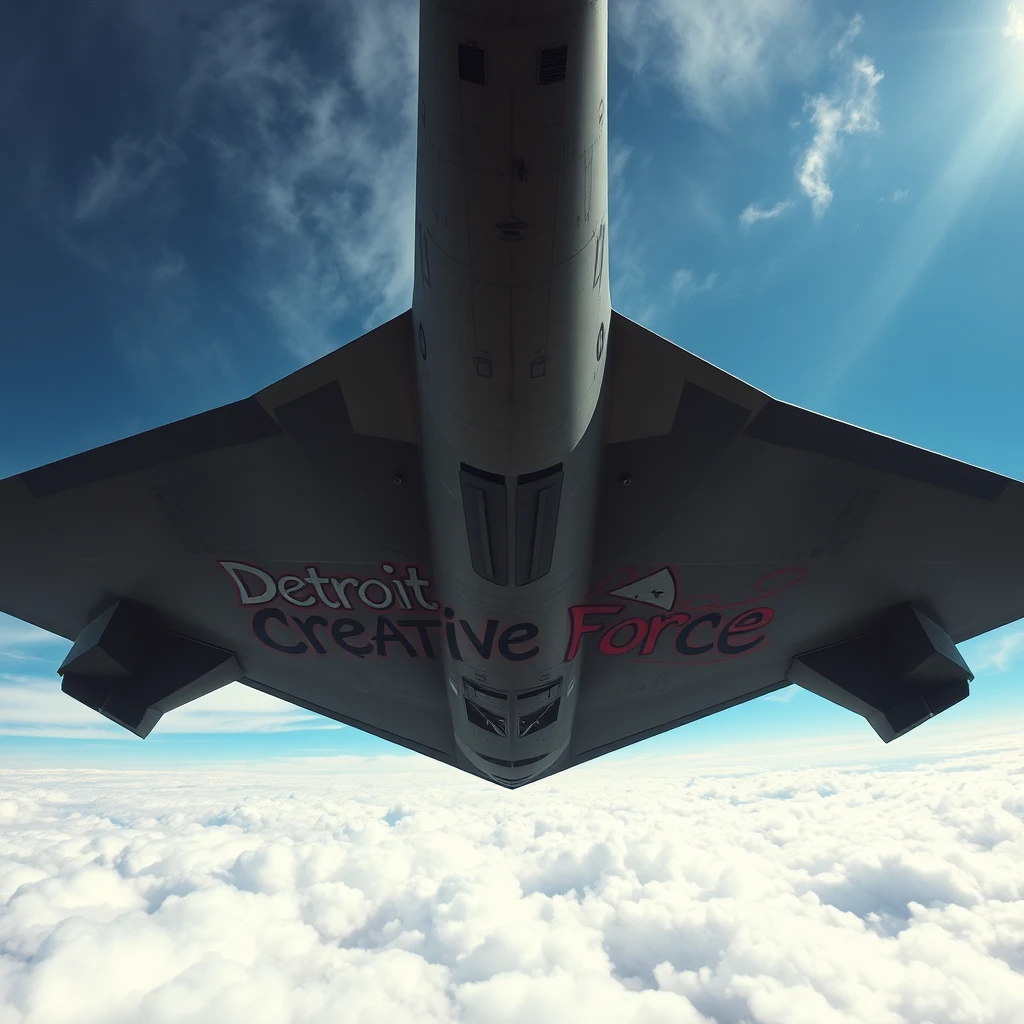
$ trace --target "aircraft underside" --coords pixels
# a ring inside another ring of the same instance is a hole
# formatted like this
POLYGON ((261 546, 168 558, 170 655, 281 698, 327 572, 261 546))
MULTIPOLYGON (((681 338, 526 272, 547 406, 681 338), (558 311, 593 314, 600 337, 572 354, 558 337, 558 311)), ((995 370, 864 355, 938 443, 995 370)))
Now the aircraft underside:
POLYGON ((954 644, 1024 616, 1024 486, 1014 481, 778 401, 613 311, 608 281, 607 122, 607 12, 604 4, 502 5, 424 3, 422 8, 415 278, 412 309, 247 399, 0 481, 0 609, 75 642, 61 669, 63 690, 143 738, 169 710, 235 680, 499 783, 515 787, 794 682, 865 717, 883 740, 890 741, 967 696, 971 674, 954 644))

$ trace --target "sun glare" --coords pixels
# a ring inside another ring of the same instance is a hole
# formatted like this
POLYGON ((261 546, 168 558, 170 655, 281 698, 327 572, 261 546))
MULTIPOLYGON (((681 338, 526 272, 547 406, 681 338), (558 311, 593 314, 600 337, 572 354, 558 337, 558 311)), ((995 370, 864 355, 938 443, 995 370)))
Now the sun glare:
POLYGON ((1020 3, 1010 3, 1007 7, 1007 20, 1002 30, 1002 35, 1010 44, 1006 47, 1011 76, 1018 88, 1018 99, 1024 103, 1024 2, 1020 3))
POLYGON ((1007 8, 1008 20, 1006 25, 1003 30, 1003 35, 1015 42, 1020 43, 1024 43, 1024 7, 1020 7, 1015 3, 1010 3, 1007 8))

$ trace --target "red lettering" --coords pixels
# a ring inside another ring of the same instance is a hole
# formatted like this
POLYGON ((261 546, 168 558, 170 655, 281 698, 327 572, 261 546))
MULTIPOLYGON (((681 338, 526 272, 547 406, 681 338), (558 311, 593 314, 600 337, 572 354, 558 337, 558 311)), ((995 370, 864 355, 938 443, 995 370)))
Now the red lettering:
POLYGON ((586 621, 587 615, 618 615, 623 609, 625 605, 574 605, 569 608, 570 622, 570 631, 567 649, 564 660, 569 663, 576 657, 583 637, 586 633, 601 632, 605 627, 600 623, 591 623, 586 621))
POLYGON ((599 650, 605 655, 618 655, 626 653, 632 650, 642 642, 648 630, 648 620, 640 618, 629 618, 614 625, 602 636, 599 645, 599 650), (613 637, 624 628, 628 628, 632 631, 630 637, 623 645, 613 643, 613 637))

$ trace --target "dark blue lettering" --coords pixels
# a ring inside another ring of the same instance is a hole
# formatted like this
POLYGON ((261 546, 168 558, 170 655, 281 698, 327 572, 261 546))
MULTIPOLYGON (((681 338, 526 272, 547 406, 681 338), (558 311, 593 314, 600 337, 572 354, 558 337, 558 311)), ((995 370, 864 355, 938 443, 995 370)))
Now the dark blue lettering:
POLYGON ((418 657, 416 650, 408 640, 389 618, 384 616, 378 616, 378 622, 377 631, 373 638, 376 644, 376 652, 379 657, 387 657, 386 643, 391 642, 400 642, 410 657, 414 658, 418 657))
POLYGON ((436 619, 398 620, 397 624, 399 627, 414 628, 417 630, 419 637, 425 656, 430 659, 435 659, 435 654, 432 645, 430 637, 427 631, 430 628, 436 628, 440 626, 440 621, 436 619))
POLYGON ((363 624, 357 620, 349 618, 338 618, 332 623, 331 634, 334 641, 342 650, 362 658, 370 654, 373 650, 373 645, 369 643, 357 646, 349 643, 349 639, 360 636, 366 631, 363 624))
POLYGON ((300 629, 315 652, 322 655, 327 653, 326 649, 322 644, 315 634, 316 626, 327 627, 327 620, 320 616, 312 615, 303 620, 293 616, 292 620, 300 629))
POLYGON ((750 650, 760 644, 765 638, 764 633, 745 643, 735 644, 730 643, 730 639, 734 637, 740 637, 766 626, 773 619, 773 611, 769 608, 756 608, 741 613, 729 621, 724 627, 718 636, 717 647, 722 654, 731 655, 743 653, 750 650))
POLYGON ((301 642, 290 646, 281 644, 271 638, 267 630, 267 623, 272 620, 282 623, 288 628, 288 620, 284 612, 277 608, 264 608, 255 613, 252 620, 252 628, 255 636, 263 644, 279 652, 294 655, 304 654, 308 649, 307 645, 301 642))
POLYGON ((524 643, 534 639, 539 633, 538 627, 532 623, 517 623, 506 628, 498 639, 498 649, 501 656, 507 660, 514 661, 520 661, 527 660, 535 656, 539 651, 539 647, 534 646, 525 651, 516 652, 511 650, 511 645, 524 643))
POLYGON ((713 641, 693 648, 687 642, 690 636, 696 628, 702 624, 706 623, 713 629, 718 627, 722 620, 721 613, 713 612, 694 619, 682 628, 676 638, 675 647, 680 655, 693 656, 705 653, 713 649, 715 645, 713 641))
POLYGON ((467 636, 481 657, 486 660, 490 657, 498 624, 498 620, 488 619, 483 640, 478 639, 466 619, 460 619, 459 622, 467 636))

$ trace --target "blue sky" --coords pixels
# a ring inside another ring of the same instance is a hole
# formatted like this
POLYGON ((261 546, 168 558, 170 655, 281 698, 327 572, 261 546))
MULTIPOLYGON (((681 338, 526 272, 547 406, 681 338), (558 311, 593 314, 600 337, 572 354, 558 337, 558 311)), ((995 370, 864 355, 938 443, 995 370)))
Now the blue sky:
MULTIPOLYGON (((778 397, 1024 479, 1021 322, 1024 135, 1024 6, 985 1, 847 5, 799 0, 739 0, 735 3, 626 0, 611 5, 610 130, 612 176, 611 291, 617 309, 778 397)), ((7 475, 245 396, 407 307, 411 292, 416 33, 415 5, 407 3, 103 3, 6 7, 0 15, 0 292, 4 365, 0 383, 0 475, 7 475)), ((144 745, 61 696, 54 672, 68 646, 0 617, 0 734, 6 756, 25 764, 148 764, 320 754, 385 754, 395 748, 234 687, 164 721, 144 745)), ((867 724, 806 693, 787 691, 666 735, 639 749, 668 751, 789 736, 865 734, 867 724)), ((977 724, 1020 713, 1024 631, 1009 627, 964 646, 978 676, 971 699, 943 717, 977 724)))

